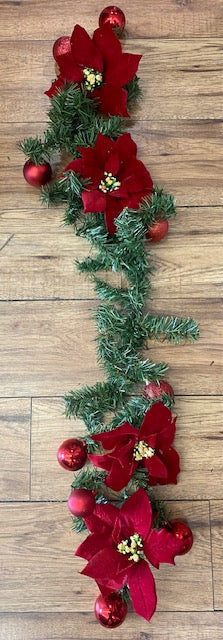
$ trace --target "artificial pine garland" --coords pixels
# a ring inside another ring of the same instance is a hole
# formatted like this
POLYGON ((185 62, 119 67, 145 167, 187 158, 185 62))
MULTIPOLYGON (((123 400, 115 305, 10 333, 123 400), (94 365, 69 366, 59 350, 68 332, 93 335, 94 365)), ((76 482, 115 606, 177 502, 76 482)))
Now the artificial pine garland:
POLYGON ((174 198, 153 184, 149 172, 136 156, 136 146, 130 135, 124 132, 128 110, 141 94, 136 73, 141 56, 123 53, 118 39, 107 21, 95 31, 92 41, 83 28, 76 24, 71 38, 61 38, 54 44, 54 53, 60 74, 46 93, 50 97, 49 126, 41 138, 27 138, 19 145, 29 159, 24 168, 25 179, 32 184, 43 185, 49 178, 49 161, 56 152, 71 154, 71 160, 53 182, 42 188, 41 199, 47 205, 65 204, 65 223, 73 226, 76 235, 88 239, 95 251, 93 255, 75 263, 79 271, 91 277, 96 293, 102 302, 93 313, 98 328, 97 343, 98 358, 108 378, 103 382, 68 393, 65 398, 66 416, 82 418, 87 430, 84 440, 74 438, 64 442, 58 452, 58 460, 65 469, 79 470, 88 459, 89 464, 75 476, 68 504, 73 516, 73 527, 78 533, 87 529, 91 532, 75 553, 89 561, 82 573, 95 579, 101 592, 96 605, 96 616, 104 626, 114 627, 122 622, 126 614, 126 602, 131 594, 133 608, 149 621, 156 607, 155 585, 149 563, 158 568, 161 561, 174 563, 174 556, 187 552, 192 545, 192 533, 184 523, 169 523, 164 504, 156 498, 153 485, 176 483, 179 470, 179 456, 172 446, 176 422, 171 413, 174 403, 173 389, 164 379, 168 366, 164 363, 155 364, 141 355, 149 340, 167 341, 177 344, 182 340, 193 341, 198 338, 198 327, 193 319, 154 315, 145 311, 145 302, 150 293, 150 278, 154 269, 150 240, 159 240, 168 230, 168 219, 175 215, 174 198), (115 271, 125 277, 125 285, 116 288, 102 279, 100 271, 115 271), (158 236, 153 235, 157 224, 158 236), (160 226, 166 224, 164 233, 160 226))

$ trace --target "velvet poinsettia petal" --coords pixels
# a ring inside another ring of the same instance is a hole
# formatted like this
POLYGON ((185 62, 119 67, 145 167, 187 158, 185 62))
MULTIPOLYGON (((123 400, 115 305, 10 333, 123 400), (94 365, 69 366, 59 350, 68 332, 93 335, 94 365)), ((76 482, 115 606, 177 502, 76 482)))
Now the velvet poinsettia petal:
POLYGON ((115 86, 110 84, 104 84, 101 88, 95 89, 92 93, 90 97, 97 99, 98 110, 102 112, 107 115, 114 115, 126 117, 129 117, 129 114, 127 110, 127 99, 128 95, 126 90, 120 87, 115 86))
POLYGON ((119 215, 125 206, 127 206, 127 199, 116 199, 109 196, 107 196, 106 199, 106 203, 105 220, 107 229, 110 234, 112 234, 116 233, 117 227, 116 229, 115 220, 119 215))
POLYGON ((86 191, 85 189, 82 193, 82 199, 84 206, 84 212, 87 213, 95 213, 102 212, 105 210, 106 204, 106 198, 104 194, 99 191, 100 190, 94 189, 96 190, 92 190, 86 191))
POLYGON ((111 472, 110 471, 112 464, 112 458, 111 460, 108 454, 103 455, 89 454, 88 453, 88 457, 91 463, 95 466, 103 469, 109 472, 111 472))
MULTIPOLYGON (((92 557, 100 551, 103 547, 108 546, 108 534, 99 533, 91 533, 79 546, 75 552, 75 556, 79 556, 89 561, 92 557)), ((111 546, 112 544, 112 536, 111 538, 111 546)))
POLYGON ((114 33, 112 27, 108 24, 102 27, 98 28, 94 31, 93 38, 93 42, 100 51, 104 62, 106 66, 110 62, 114 61, 122 55, 122 51, 121 44, 118 38, 114 33))
POLYGON ((125 183, 129 193, 136 193, 141 191, 145 189, 152 190, 153 188, 153 184, 151 176, 149 172, 142 163, 133 157, 130 161, 128 166, 124 167, 120 173, 120 181, 125 183))
MULTIPOLYGON (((128 192, 125 184, 123 182, 120 187, 116 190, 115 190, 110 193, 110 197, 113 198, 125 200, 128 200, 128 192)), ((118 179, 118 176, 117 177, 118 179)))
POLYGON ((112 458, 112 464, 110 472, 105 481, 106 486, 107 486, 114 491, 119 491, 126 487, 130 480, 134 472, 135 468, 134 461, 131 461, 129 465, 123 467, 120 463, 120 461, 112 458))
POLYGON ((98 48, 92 40, 84 28, 77 24, 74 28, 71 38, 71 52, 73 57, 77 64, 83 67, 93 68, 98 71, 103 71, 103 65, 102 56, 98 48))
POLYGON ((162 452, 159 452, 159 456, 160 458, 163 462, 164 463, 167 470, 167 477, 166 479, 160 478, 159 480, 159 484, 177 484, 177 476, 180 471, 179 459, 179 455, 178 452, 173 448, 171 447, 162 452))
POLYGON ((147 196, 148 197, 151 192, 152 194, 152 190, 143 190, 143 191, 136 193, 129 194, 128 199, 128 203, 129 208, 138 209, 138 207, 143 198, 147 196))
MULTIPOLYGON (((96 166, 90 167, 83 162, 82 175, 82 176, 88 180, 87 189, 91 190, 93 189, 98 190, 98 186, 100 183, 103 176, 101 169, 100 169, 96 166)), ((99 193, 100 195, 100 190, 99 189, 99 193)), ((101 195, 104 195, 103 192, 101 195)))
POLYGON ((171 446, 175 436, 176 424, 176 418, 174 418, 172 422, 168 424, 167 428, 162 429, 157 435, 157 448, 163 450, 167 449, 171 446))
POLYGON ((124 86, 133 79, 137 71, 140 60, 142 56, 134 54, 128 53, 122 53, 122 55, 110 61, 107 66, 104 76, 104 80, 109 83, 120 86, 124 86))
POLYGON ((148 496, 146 492, 141 488, 126 500, 121 508, 120 512, 120 516, 122 524, 122 528, 124 535, 123 537, 126 538, 136 532, 144 539, 147 537, 151 527, 152 519, 152 509, 150 501, 148 496))
POLYGON ((95 153, 95 149, 90 147, 84 147, 78 146, 77 148, 79 152, 84 160, 84 163, 90 167, 90 169, 95 166, 97 158, 96 154, 95 153))
POLYGON ((59 75, 57 79, 53 82, 51 86, 45 93, 49 98, 53 98, 57 93, 59 90, 64 88, 64 80, 62 76, 63 75, 59 75))
POLYGON ((69 163, 65 168, 64 171, 66 172, 70 170, 71 170, 75 173, 80 174, 83 176, 83 171, 84 167, 83 166, 83 162, 82 158, 77 158, 69 163))
POLYGON ((118 137, 118 138, 115 143, 114 149, 118 154, 120 159, 125 163, 127 163, 123 165, 128 173, 128 167, 129 161, 132 156, 136 156, 137 150, 137 146, 136 144, 129 133, 125 133, 118 137))
POLYGON ((148 621, 150 620, 156 608, 157 600, 154 577, 153 576, 149 566, 145 560, 141 560, 131 568, 128 575, 128 584, 130 591, 133 607, 136 613, 144 618, 148 621))
POLYGON ((151 408, 146 412, 145 416, 140 428, 140 438, 151 433, 158 433, 170 425, 172 420, 172 416, 170 411, 167 407, 166 408, 162 402, 158 402, 153 404, 151 408))
POLYGON ((118 508, 113 505, 109 503, 103 504, 105 503, 96 503, 93 513, 88 516, 84 518, 85 523, 88 529, 93 533, 101 533, 105 529, 108 531, 113 530, 115 520, 119 514, 118 508))
POLYGON ((104 171, 105 164, 107 159, 112 152, 113 152, 115 145, 114 141, 110 138, 100 133, 97 136, 94 148, 94 153, 95 161, 97 161, 97 166, 99 166, 104 171))
POLYGON ((83 70, 80 67, 75 61, 71 53, 68 53, 59 57, 58 56, 57 62, 60 69, 62 75, 68 82, 72 82, 77 83, 82 82, 84 78, 83 74, 83 70))
POLYGON ((109 154, 107 158, 104 166, 104 170, 107 172, 111 172, 113 176, 117 176, 120 166, 120 160, 118 155, 113 149, 113 152, 109 154))
POLYGON ((143 458, 142 463, 147 469, 149 474, 150 475, 156 478, 167 478, 167 470, 164 463, 162 461, 156 454, 149 458, 143 458))
POLYGON ((138 435, 138 431, 131 425, 127 422, 124 422, 121 426, 114 429, 110 431, 92 435, 91 437, 92 439, 101 443, 104 449, 109 450, 114 449, 117 445, 120 440, 128 440, 133 438, 136 442, 138 435))
POLYGON ((108 583, 112 578, 116 581, 120 588, 125 584, 126 580, 126 575, 131 565, 126 556, 120 553, 116 550, 109 547, 105 547, 93 556, 81 573, 90 577, 94 578, 97 582, 108 583))
POLYGON ((159 568, 159 563, 164 563, 175 564, 174 559, 175 556, 179 550, 179 543, 177 543, 172 533, 168 532, 165 528, 159 529, 161 530, 152 529, 147 539, 144 543, 144 552, 146 556, 149 561, 154 567, 159 568))

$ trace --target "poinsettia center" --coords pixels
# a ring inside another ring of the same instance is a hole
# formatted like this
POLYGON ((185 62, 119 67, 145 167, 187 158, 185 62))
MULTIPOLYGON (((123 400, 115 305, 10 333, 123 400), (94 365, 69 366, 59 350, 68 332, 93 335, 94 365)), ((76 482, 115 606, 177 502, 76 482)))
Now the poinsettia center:
POLYGON ((155 449, 146 444, 146 442, 142 440, 141 440, 134 446, 133 456, 137 462, 143 459, 144 458, 152 458, 155 453, 155 449))
POLYGON ((131 535, 129 539, 125 539, 123 540, 118 544, 117 548, 120 553, 124 555, 129 555, 128 561, 129 560, 130 561, 139 562, 140 559, 144 557, 142 537, 139 534, 135 533, 131 535))
POLYGON ((88 91, 93 91, 96 87, 100 87, 103 81, 103 78, 102 73, 92 68, 84 67, 83 71, 85 86, 88 91))
POLYGON ((100 190, 105 193, 109 191, 113 191, 119 189, 119 188, 121 184, 117 179, 115 176, 113 176, 111 172, 107 173, 109 172, 104 171, 104 180, 101 180, 99 187, 100 190))

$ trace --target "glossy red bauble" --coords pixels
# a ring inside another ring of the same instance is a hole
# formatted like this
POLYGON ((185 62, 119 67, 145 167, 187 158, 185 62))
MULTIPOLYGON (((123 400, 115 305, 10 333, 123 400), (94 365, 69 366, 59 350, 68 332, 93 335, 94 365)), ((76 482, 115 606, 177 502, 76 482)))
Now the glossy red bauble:
POLYGON ((60 446, 57 453, 57 458, 59 463, 63 468, 71 471, 75 471, 83 467, 86 461, 87 457, 87 448, 85 442, 75 438, 71 438, 63 442, 60 446))
POLYGON ((125 16, 123 12, 119 7, 115 6, 107 6, 101 13, 99 17, 99 26, 101 27, 105 25, 106 24, 110 24, 118 37, 122 34, 125 27, 125 16))
POLYGON ((70 52, 71 51, 70 36, 63 36, 58 38, 55 42, 53 46, 53 56, 56 62, 57 62, 59 57, 70 52))
POLYGON ((70 495, 68 501, 68 507, 70 511, 74 516, 81 517, 85 517, 89 515, 94 510, 95 504, 95 498, 92 493, 92 492, 82 488, 78 488, 73 491, 70 495))
POLYGON ((163 380, 159 384, 155 382, 151 382, 146 385, 143 392, 144 396, 151 399, 160 398, 162 398, 163 393, 167 394, 173 397, 174 396, 174 392, 172 387, 167 381, 163 380))
POLYGON ((193 535, 191 529, 184 522, 178 521, 174 521, 170 522, 170 530, 178 542, 179 540, 179 550, 176 555, 183 555, 187 553, 191 548, 193 544, 193 535))
POLYGON ((117 627, 123 623, 125 619, 127 612, 127 605, 123 601, 119 593, 112 593, 105 598, 101 594, 97 599, 95 603, 95 616, 102 626, 109 628, 113 628, 117 627))
POLYGON ((158 242, 164 238, 167 235, 168 231, 168 222, 165 218, 164 220, 160 220, 155 223, 155 224, 148 228, 148 230, 146 234, 146 238, 147 238, 152 242, 158 242))
POLYGON ((52 176, 52 171, 51 167, 49 163, 39 164, 41 165, 36 165, 29 159, 25 164, 23 168, 23 174, 25 179, 29 184, 33 186, 38 187, 44 186, 48 182, 49 182, 52 176))

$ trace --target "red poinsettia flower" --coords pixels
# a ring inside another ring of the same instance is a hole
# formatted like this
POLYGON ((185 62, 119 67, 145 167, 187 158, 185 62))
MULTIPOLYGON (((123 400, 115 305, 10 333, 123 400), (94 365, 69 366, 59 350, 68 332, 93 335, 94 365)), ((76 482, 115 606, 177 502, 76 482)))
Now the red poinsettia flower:
POLYGON ((127 91, 123 87, 132 80, 136 73, 141 56, 136 54, 122 53, 121 43, 115 34, 109 24, 99 28, 94 32, 92 41, 84 28, 77 24, 74 28, 71 38, 71 51, 57 58, 57 62, 61 72, 59 78, 46 93, 51 98, 57 91, 61 87, 60 82, 64 81, 84 84, 88 92, 90 97, 98 100, 99 104, 99 110, 106 114, 113 115, 128 116, 127 106, 127 91))
POLYGON ((77 147, 82 157, 73 161, 66 166, 65 171, 71 170, 90 180, 90 183, 82 193, 82 197, 85 213, 93 213, 104 212, 107 228, 110 233, 115 233, 116 229, 114 221, 123 209, 125 207, 137 208, 142 198, 152 192, 153 188, 152 180, 150 174, 142 162, 136 158, 137 147, 130 134, 126 133, 118 137, 115 142, 110 138, 99 133, 93 148, 83 148, 77 147))
POLYGON ((104 449, 110 451, 104 455, 99 455, 89 454, 88 457, 94 465, 104 469, 109 472, 104 483, 115 491, 119 491, 127 485, 139 465, 146 467, 148 474, 148 482, 150 485, 176 483, 179 470, 179 458, 178 454, 171 446, 174 439, 176 418, 172 420, 171 411, 160 402, 154 404, 146 413, 139 431, 130 424, 126 422, 119 427, 111 431, 93 435, 92 439, 100 442, 104 449))
POLYGON ((85 558, 89 562, 81 573, 95 579, 101 591, 104 596, 123 587, 128 583, 134 609, 138 615, 149 621, 155 611, 157 599, 154 579, 148 562, 158 569, 160 563, 167 563, 174 564, 174 557, 179 553, 181 542, 174 537, 172 533, 163 528, 158 531, 152 527, 152 509, 148 495, 142 488, 129 497, 120 509, 110 504, 97 504, 92 515, 85 518, 85 522, 91 533, 78 548, 75 555, 85 558))

